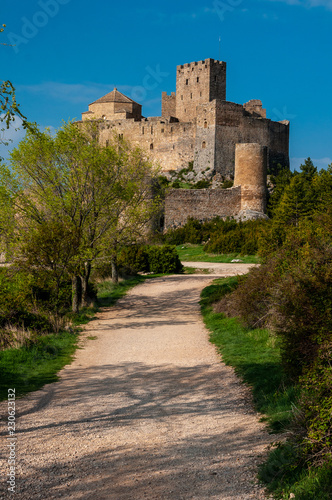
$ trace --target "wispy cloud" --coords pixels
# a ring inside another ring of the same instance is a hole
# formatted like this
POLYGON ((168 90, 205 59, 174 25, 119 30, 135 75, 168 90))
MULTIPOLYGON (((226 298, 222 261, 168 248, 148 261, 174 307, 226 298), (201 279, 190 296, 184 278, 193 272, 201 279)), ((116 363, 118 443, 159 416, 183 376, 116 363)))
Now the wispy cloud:
MULTIPOLYGON (((322 169, 326 169, 331 163, 332 165, 332 159, 328 157, 317 159, 312 158, 312 161, 314 165, 318 168, 318 170, 322 169)), ((300 165, 305 163, 306 158, 297 158, 295 157, 290 160, 292 170, 299 170, 300 165)))
POLYGON ((45 82, 35 85, 23 85, 17 86, 17 91, 43 96, 59 101, 68 102, 73 104, 90 103, 102 96, 113 90, 114 86, 113 84, 100 84, 96 83, 76 84, 71 84, 56 82, 45 82))
MULTIPOLYGON (((81 84, 71 84, 55 82, 44 82, 36 85, 23 85, 17 86, 17 91, 47 97, 45 98, 61 102, 68 102, 72 104, 83 104, 87 105, 99 98, 110 92, 114 89, 114 83, 110 84, 102 84, 90 82, 81 84)), ((131 97, 135 93, 136 87, 128 85, 116 85, 119 91, 131 97)))
POLYGON ((322 7, 332 11, 332 0, 269 0, 267 1, 277 2, 281 2, 285 3, 289 5, 295 5, 307 8, 322 7))

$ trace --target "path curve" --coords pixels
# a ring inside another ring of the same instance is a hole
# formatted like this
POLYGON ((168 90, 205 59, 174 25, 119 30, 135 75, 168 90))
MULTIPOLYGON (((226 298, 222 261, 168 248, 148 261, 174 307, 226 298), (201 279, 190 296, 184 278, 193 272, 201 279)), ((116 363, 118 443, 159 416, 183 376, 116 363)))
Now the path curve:
MULTIPOLYGON (((221 363, 214 347, 208 341, 208 333, 202 322, 198 304, 201 289, 212 281, 210 276, 170 276, 149 280, 131 290, 115 307, 103 310, 96 319, 88 324, 82 338, 82 349, 78 350, 74 362, 62 370, 60 381, 17 401, 18 419, 18 440, 17 499, 130 500, 165 500, 196 499, 234 500, 267 498, 255 481, 257 465, 271 440, 252 408, 248 389, 235 377, 232 369, 221 363)), ((1 498, 8 498, 1 480, 1 498)), ((1 415, 5 414, 6 406, 1 402, 1 415)))

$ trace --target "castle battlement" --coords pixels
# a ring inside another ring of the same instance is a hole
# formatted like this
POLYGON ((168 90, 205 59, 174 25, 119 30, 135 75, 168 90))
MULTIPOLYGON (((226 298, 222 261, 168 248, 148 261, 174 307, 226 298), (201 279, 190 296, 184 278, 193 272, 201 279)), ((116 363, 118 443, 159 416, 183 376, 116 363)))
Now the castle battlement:
POLYGON ((117 133, 146 150, 152 160, 159 164, 166 176, 171 170, 180 170, 193 163, 197 178, 212 177, 217 174, 224 178, 233 178, 235 169, 235 155, 236 143, 256 143, 266 148, 269 167, 278 164, 289 166, 289 122, 276 122, 267 118, 262 102, 258 99, 253 99, 242 105, 226 101, 226 62, 208 58, 204 60, 178 65, 176 69, 176 92, 162 92, 162 111, 161 116, 143 118, 141 105, 123 94, 116 89, 89 105, 89 111, 82 113, 82 120, 99 119, 105 123, 101 127, 101 141, 106 144, 110 139, 110 134, 117 133))

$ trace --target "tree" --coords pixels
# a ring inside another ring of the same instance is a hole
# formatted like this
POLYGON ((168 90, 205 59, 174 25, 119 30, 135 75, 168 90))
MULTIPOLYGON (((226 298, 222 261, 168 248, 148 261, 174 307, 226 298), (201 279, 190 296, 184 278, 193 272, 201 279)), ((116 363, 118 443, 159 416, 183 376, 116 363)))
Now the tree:
MULTIPOLYGON (((67 122, 53 138, 48 131, 37 135, 28 130, 25 138, 11 154, 13 176, 9 175, 6 185, 9 208, 14 207, 15 221, 12 239, 18 256, 28 253, 32 265, 40 266, 40 251, 33 246, 27 244, 31 234, 40 239, 46 226, 51 225, 64 234, 64 239, 71 238, 75 240, 75 251, 68 261, 58 257, 57 266, 62 266, 71 277, 73 285, 73 310, 77 312, 79 304, 79 280, 82 284, 82 303, 86 304, 88 285, 92 264, 97 258, 112 257, 114 246, 123 241, 132 241, 141 227, 150 220, 158 204, 151 196, 150 179, 155 175, 154 168, 139 149, 131 147, 128 143, 115 137, 113 143, 106 147, 102 147, 99 142, 98 123, 75 124, 67 122)), ((62 251, 58 255, 65 255, 62 251)))
MULTIPOLYGON (((22 113, 16 100, 15 88, 12 83, 8 80, 4 81, 0 79, 0 122, 3 122, 5 124, 5 128, 9 128, 12 122, 14 122, 16 117, 19 117, 22 121, 23 128, 35 129, 35 125, 29 124, 26 118, 22 113)), ((0 137, 0 144, 2 143, 6 145, 9 144, 4 139, 0 137)), ((2 23, 2 27, 0 29, 0 33, 3 32, 6 25, 2 23)), ((2 128, 0 132, 2 132, 6 129, 2 128)))
POLYGON ((289 225, 298 226, 299 222, 302 218, 312 216, 317 206, 317 196, 314 179, 317 175, 317 169, 313 164, 309 157, 300 168, 301 172, 294 175, 286 186, 280 198, 279 202, 274 209, 274 217, 273 222, 276 227, 282 225, 282 226, 289 225))

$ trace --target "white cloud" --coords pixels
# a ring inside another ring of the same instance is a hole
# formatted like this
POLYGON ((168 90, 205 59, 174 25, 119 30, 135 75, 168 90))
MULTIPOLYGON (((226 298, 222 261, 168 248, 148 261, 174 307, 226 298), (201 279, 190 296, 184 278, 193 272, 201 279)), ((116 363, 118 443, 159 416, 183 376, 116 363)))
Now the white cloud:
MULTIPOLYGON (((36 85, 25 85, 17 86, 18 91, 41 96, 44 96, 48 99, 52 99, 56 101, 68 102, 72 104, 85 104, 86 106, 94 101, 110 92, 114 89, 114 84, 84 83, 86 84, 70 84, 55 82, 44 82, 36 85)), ((135 97, 135 93, 137 93, 137 89, 145 92, 143 86, 116 85, 119 91, 136 100, 135 97)))
POLYGON ((25 85, 17 86, 17 90, 26 92, 37 95, 43 95, 49 98, 56 99, 54 100, 69 102, 74 104, 83 103, 90 103, 102 96, 113 90, 114 85, 99 84, 95 83, 77 84, 70 84, 55 82, 45 82, 35 85, 25 85))
MULTIPOLYGON (((312 158, 312 161, 314 165, 318 168, 318 170, 322 169, 326 169, 331 163, 332 165, 332 159, 328 157, 317 159, 312 158)), ((302 163, 303 165, 306 159, 307 158, 297 158, 293 157, 295 158, 291 158, 290 162, 291 164, 291 170, 295 170, 299 171, 299 168, 302 163)))

